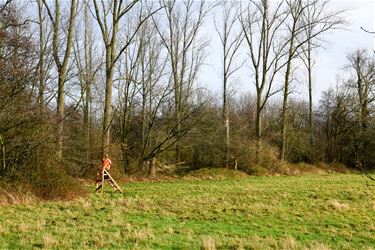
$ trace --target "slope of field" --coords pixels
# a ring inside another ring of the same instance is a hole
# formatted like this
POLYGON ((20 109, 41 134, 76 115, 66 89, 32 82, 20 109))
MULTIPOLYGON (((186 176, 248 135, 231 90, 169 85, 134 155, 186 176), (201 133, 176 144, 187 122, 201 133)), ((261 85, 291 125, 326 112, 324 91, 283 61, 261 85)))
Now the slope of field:
POLYGON ((71 202, 54 202, 0 207, 0 248, 21 249, 44 248, 70 248, 81 249, 85 248, 160 249, 218 249, 270 249, 373 249, 375 245, 375 188, 366 186, 366 179, 359 175, 345 174, 331 174, 294 177, 249 177, 231 180, 183 180, 179 181, 131 183, 123 185, 124 194, 113 193, 108 186, 103 194, 92 194, 89 198, 71 202))

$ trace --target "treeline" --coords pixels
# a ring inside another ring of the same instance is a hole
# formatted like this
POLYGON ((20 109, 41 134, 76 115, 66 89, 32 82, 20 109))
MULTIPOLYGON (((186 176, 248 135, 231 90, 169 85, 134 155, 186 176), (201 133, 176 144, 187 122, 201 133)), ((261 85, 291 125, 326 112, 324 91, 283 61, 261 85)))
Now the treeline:
POLYGON ((325 91, 318 105, 313 106, 314 54, 324 33, 343 26, 342 11, 332 11, 324 1, 287 0, 278 2, 260 1, 237 2, 185 1, 104 1, 90 0, 54 1, 40 0, 29 2, 8 0, 0 4, 0 120, 1 176, 39 176, 51 169, 62 175, 90 176, 96 169, 103 154, 109 153, 115 164, 115 172, 130 174, 141 170, 153 175, 157 164, 164 169, 215 167, 225 167, 242 169, 251 173, 260 168, 276 168, 280 162, 300 163, 342 163, 352 167, 374 168, 375 143, 374 128, 374 56, 363 50, 357 50, 348 54, 345 69, 335 88, 325 91), (216 82, 223 90, 220 99, 198 85, 197 81, 208 53, 221 53, 222 82, 216 82), (255 93, 232 95, 231 84, 245 68, 249 76, 243 84, 255 86, 255 93), (202 28, 213 18, 220 46, 213 51, 209 50, 210 41, 202 28), (297 74, 307 76, 297 81, 310 91, 304 100, 292 98, 297 74))

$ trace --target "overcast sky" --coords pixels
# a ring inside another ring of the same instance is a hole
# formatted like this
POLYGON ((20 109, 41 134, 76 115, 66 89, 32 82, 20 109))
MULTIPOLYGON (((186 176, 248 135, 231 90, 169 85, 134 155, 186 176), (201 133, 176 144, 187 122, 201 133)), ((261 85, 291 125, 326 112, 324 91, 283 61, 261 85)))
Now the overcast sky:
MULTIPOLYGON (((375 31, 375 0, 358 1, 344 0, 331 0, 329 7, 336 9, 346 9, 345 19, 349 23, 345 26, 345 30, 334 30, 324 36, 326 43, 323 44, 324 47, 319 49, 315 52, 315 58, 316 62, 314 70, 313 81, 314 87, 314 103, 317 105, 322 91, 326 90, 331 86, 336 86, 336 76, 343 72, 343 68, 346 63, 346 58, 347 54, 358 48, 365 48, 372 52, 375 48, 375 37, 361 30, 360 26, 370 30, 375 31)), ((206 22, 203 32, 211 37, 211 41, 210 46, 207 50, 208 56, 206 60, 207 64, 202 70, 199 80, 202 85, 217 94, 218 98, 221 94, 222 82, 220 74, 222 67, 219 41, 214 29, 213 21, 212 15, 206 22)), ((232 86, 237 94, 250 91, 254 93, 254 90, 249 79, 250 75, 249 69, 242 69, 233 79, 232 86)), ((293 96, 297 98, 307 98, 307 87, 297 84, 293 96)), ((299 74, 299 78, 304 78, 304 75, 299 74)), ((298 79, 302 82, 305 79, 298 79)))

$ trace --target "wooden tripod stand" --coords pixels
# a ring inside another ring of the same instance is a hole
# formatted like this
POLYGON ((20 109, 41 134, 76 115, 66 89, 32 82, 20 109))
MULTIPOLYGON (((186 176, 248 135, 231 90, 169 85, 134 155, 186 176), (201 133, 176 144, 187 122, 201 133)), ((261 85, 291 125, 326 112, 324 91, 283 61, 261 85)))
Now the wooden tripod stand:
POLYGON ((115 181, 112 177, 107 170, 103 169, 101 181, 101 184, 97 183, 96 191, 98 191, 100 188, 102 193, 103 191, 104 187, 104 183, 106 179, 107 180, 113 189, 117 192, 123 193, 122 189, 120 187, 115 181))

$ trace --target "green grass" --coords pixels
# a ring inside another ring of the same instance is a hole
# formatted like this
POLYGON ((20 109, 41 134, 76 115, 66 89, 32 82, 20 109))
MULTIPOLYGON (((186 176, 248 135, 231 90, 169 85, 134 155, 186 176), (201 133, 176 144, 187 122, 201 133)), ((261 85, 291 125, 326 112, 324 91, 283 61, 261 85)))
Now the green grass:
POLYGON ((81 249, 85 248, 140 249, 221 249, 372 249, 375 245, 375 202, 374 187, 366 187, 366 179, 359 175, 330 174, 293 177, 250 177, 228 180, 186 180, 166 182, 130 183, 123 186, 124 194, 113 193, 108 186, 103 194, 92 194, 89 198, 71 202, 42 202, 35 204, 6 206, 0 208, 0 248, 20 249, 47 248, 70 248, 81 249))

